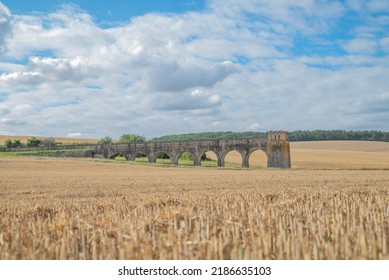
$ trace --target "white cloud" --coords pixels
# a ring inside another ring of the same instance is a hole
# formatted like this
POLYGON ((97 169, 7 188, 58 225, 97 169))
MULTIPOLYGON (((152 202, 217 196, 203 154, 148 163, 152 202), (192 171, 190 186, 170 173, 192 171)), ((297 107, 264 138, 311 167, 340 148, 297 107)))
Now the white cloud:
MULTIPOLYGON (((389 87, 387 76, 389 66, 387 56, 374 56, 379 50, 388 52, 388 34, 375 21, 385 21, 371 16, 350 30, 351 39, 331 40, 328 35, 348 11, 341 1, 289 1, 213 0, 206 11, 181 14, 149 14, 135 18, 118 26, 104 29, 96 25, 91 16, 73 6, 65 6, 54 13, 43 15, 13 15, 11 21, 9 9, 2 8, 8 28, 12 24, 13 36, 7 39, 7 50, 0 62, 0 91, 8 97, 0 101, 1 133, 41 135, 66 135, 74 137, 100 137, 106 135, 117 137, 123 133, 134 132, 150 137, 164 134, 211 130, 242 130, 354 128, 366 125, 365 129, 389 129, 382 121, 373 122, 374 110, 389 87), (347 55, 333 53, 326 55, 306 53, 300 56, 293 55, 296 38, 313 42, 321 37, 321 44, 330 46, 340 42, 347 55), (358 112, 365 112, 372 107, 368 118, 356 121, 350 116, 358 112), (376 100, 364 107, 359 104, 367 99, 376 100)), ((358 12, 360 2, 350 1, 347 5, 358 12)))
POLYGON ((386 13, 389 9, 389 4, 387 1, 377 0, 367 0, 369 1, 363 0, 347 0, 347 5, 351 8, 359 12, 379 12, 386 11, 386 13))
POLYGON ((11 22, 10 24, 11 18, 11 14, 8 8, 5 6, 0 2, 0 53, 6 50, 5 43, 6 39, 9 35, 11 30, 11 22))
POLYGON ((368 0, 370 1, 366 1, 367 6, 369 9, 370 10, 374 12, 380 12, 384 11, 388 12, 389 10, 389 2, 380 0, 368 0))
POLYGON ((28 124, 24 121, 19 119, 12 119, 6 118, 2 118, 1 120, 0 118, 0 122, 5 126, 22 126, 28 124))
POLYGON ((0 116, 4 116, 10 113, 10 110, 5 106, 0 105, 0 116))
POLYGON ((386 38, 382 38, 379 43, 382 50, 383 50, 388 53, 389 53, 389 37, 384 37, 386 38))
POLYGON ((223 81, 228 76, 237 72, 237 68, 234 65, 225 63, 217 65, 205 67, 202 67, 194 65, 188 65, 182 66, 175 63, 163 65, 156 65, 149 70, 148 77, 148 82, 150 89, 155 91, 178 92, 189 88, 200 87, 212 87, 218 82, 223 81))
POLYGON ((310 34, 320 32, 325 32, 332 24, 331 20, 338 18, 344 11, 343 5, 337 1, 318 1, 310 0, 298 1, 288 0, 284 1, 250 0, 235 1, 231 0, 212 0, 211 5, 215 12, 221 13, 230 16, 238 16, 242 18, 249 17, 257 17, 259 22, 267 21, 267 24, 262 24, 262 27, 269 28, 277 32, 283 33, 296 32, 306 33, 310 34))
POLYGON ((190 92, 182 92, 178 95, 173 93, 161 93, 157 95, 153 96, 149 102, 149 107, 159 110, 177 111, 198 110, 205 110, 221 106, 222 102, 220 96, 216 94, 210 94, 202 89, 196 89, 190 92))
POLYGON ((358 38, 348 41, 343 44, 343 48, 349 53, 354 54, 373 54, 377 51, 378 45, 376 40, 366 39, 361 39, 358 38))
POLYGON ((262 129, 264 127, 258 123, 254 123, 250 125, 250 130, 254 131, 258 131, 262 129))
POLYGON ((82 137, 82 133, 80 132, 73 132, 75 133, 70 133, 66 136, 68 137, 72 137, 77 138, 82 137))

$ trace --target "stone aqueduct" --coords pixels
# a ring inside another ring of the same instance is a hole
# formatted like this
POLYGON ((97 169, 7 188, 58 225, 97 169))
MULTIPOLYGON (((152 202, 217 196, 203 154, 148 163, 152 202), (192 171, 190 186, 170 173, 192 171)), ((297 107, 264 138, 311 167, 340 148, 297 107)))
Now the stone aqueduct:
POLYGON ((194 165, 199 166, 201 163, 201 158, 204 153, 211 151, 215 153, 217 157, 217 166, 224 167, 226 154, 232 151, 238 151, 242 157, 242 167, 249 168, 249 158, 252 153, 258 150, 262 150, 267 156, 267 167, 284 168, 291 168, 291 163, 290 148, 288 138, 288 133, 285 131, 269 131, 267 139, 259 138, 237 139, 214 140, 200 141, 180 141, 158 142, 133 143, 127 144, 91 145, 88 147, 91 151, 93 156, 99 155, 105 158, 109 158, 113 159, 119 155, 123 156, 128 160, 134 161, 136 157, 141 155, 146 156, 151 163, 155 163, 158 156, 162 153, 166 153, 171 160, 171 164, 177 164, 180 157, 183 152, 187 152, 191 153, 194 159, 194 165))

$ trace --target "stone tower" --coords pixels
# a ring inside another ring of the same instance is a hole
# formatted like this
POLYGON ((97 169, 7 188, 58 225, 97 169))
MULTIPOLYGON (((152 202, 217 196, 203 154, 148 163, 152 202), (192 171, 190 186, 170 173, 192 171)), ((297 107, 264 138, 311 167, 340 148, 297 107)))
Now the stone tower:
POLYGON ((285 168, 291 168, 291 164, 290 147, 288 139, 288 131, 269 131, 268 134, 267 144, 268 148, 267 155, 268 153, 268 167, 285 168))

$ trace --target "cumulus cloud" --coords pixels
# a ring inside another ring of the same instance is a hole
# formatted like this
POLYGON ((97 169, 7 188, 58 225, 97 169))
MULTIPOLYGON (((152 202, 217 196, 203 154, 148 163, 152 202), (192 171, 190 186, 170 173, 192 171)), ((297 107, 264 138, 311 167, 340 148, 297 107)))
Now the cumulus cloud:
POLYGON ((250 125, 250 130, 255 131, 257 131, 263 128, 263 126, 258 123, 254 123, 250 125))
POLYGON ((12 126, 22 126, 27 124, 28 123, 22 120, 16 119, 3 118, 1 119, 0 120, 3 125, 12 126))
POLYGON ((0 116, 4 116, 10 113, 10 110, 5 106, 1 106, 0 104, 0 116))
POLYGON ((177 92, 196 87, 212 87, 218 82, 223 81, 228 76, 238 71, 238 69, 231 63, 226 62, 224 63, 208 67, 201 67, 193 65, 188 65, 182 66, 177 63, 173 63, 165 65, 157 66, 153 67, 149 72, 148 82, 151 90, 171 92, 177 92))
POLYGON ((147 14, 108 28, 99 27, 87 12, 73 6, 63 6, 51 14, 12 15, 4 5, 0 5, 0 44, 4 41, 12 26, 13 35, 6 40, 7 49, 0 61, 0 91, 8 97, 0 100, 0 123, 14 134, 47 135, 67 135, 73 137, 100 137, 106 135, 116 137, 130 130, 148 137, 164 134, 210 130, 243 130, 352 128, 365 125, 367 129, 388 129, 387 123, 380 121, 373 123, 374 117, 387 109, 383 104, 389 87, 387 54, 389 37, 386 19, 375 14, 358 18, 356 27, 349 27, 348 36, 334 41, 331 37, 333 31, 337 35, 340 20, 352 11, 354 18, 359 13, 380 10, 379 2, 373 1, 367 7, 364 1, 321 1, 210 0, 207 11, 178 14, 147 14), (297 42, 311 42, 311 50, 328 47, 333 51, 328 54, 312 53, 294 54, 297 42), (370 117, 354 120, 355 109, 370 117))
POLYGON ((0 75, 0 81, 15 86, 27 86, 25 85, 35 86, 43 83, 47 84, 69 82, 78 83, 84 80, 97 78, 100 75, 97 67, 89 64, 80 57, 76 57, 71 59, 63 58, 50 58, 46 57, 44 58, 32 57, 29 62, 25 67, 23 71, 8 73, 4 73, 0 75))
POLYGON ((230 0, 212 0, 210 5, 216 12, 235 17, 246 18, 250 17, 251 21, 256 18, 261 27, 266 29, 270 29, 279 33, 297 32, 310 34, 320 32, 326 32, 331 25, 333 20, 338 18, 344 11, 344 7, 339 1, 297 1, 289 0, 285 1, 249 0, 236 1, 230 0))
POLYGON ((386 38, 382 38, 379 43, 380 43, 380 46, 382 50, 388 53, 389 53, 389 37, 384 37, 386 38))
POLYGON ((376 40, 372 39, 367 39, 357 38, 352 40, 348 41, 343 44, 343 48, 349 53, 354 54, 374 54, 377 50, 378 46, 378 42, 376 40))
POLYGON ((72 137, 77 138, 82 137, 82 133, 80 132, 72 132, 74 133, 69 133, 68 132, 67 137, 72 137))
POLYGON ((8 8, 5 6, 0 2, 0 53, 4 51, 5 51, 5 43, 6 39, 9 35, 11 31, 11 14, 8 8))
POLYGON ((195 89, 189 93, 185 92, 178 94, 180 95, 175 95, 167 93, 157 95, 152 99, 151 104, 152 107, 159 110, 174 110, 179 111, 184 110, 200 110, 212 108, 220 106, 222 103, 220 96, 213 94, 208 93, 202 89, 195 89))
POLYGON ((375 97, 372 99, 367 99, 365 98, 359 101, 354 113, 359 113, 374 114, 374 115, 382 113, 388 114, 389 112, 389 94, 385 94, 385 95, 375 97))

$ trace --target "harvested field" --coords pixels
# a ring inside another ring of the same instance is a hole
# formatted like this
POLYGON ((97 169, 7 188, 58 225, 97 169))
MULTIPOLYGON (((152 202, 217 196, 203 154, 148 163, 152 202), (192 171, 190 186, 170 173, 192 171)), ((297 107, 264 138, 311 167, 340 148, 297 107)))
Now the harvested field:
POLYGON ((84 159, 60 159, 8 157, 0 159, 0 259, 389 259, 389 170, 353 170, 293 169, 289 170, 265 169, 236 170, 209 168, 146 166, 135 163, 115 161, 96 161, 84 159))
MULTIPOLYGON (((292 168, 305 169, 382 169, 389 170, 389 143, 384 142, 364 141, 309 141, 305 142, 290 142, 291 150, 292 168)), ((266 155, 262 152, 257 150, 250 158, 250 167, 255 168, 266 167, 266 155)), ((238 152, 234 151, 227 154, 226 161, 230 163, 241 164, 242 158, 238 152)), ((215 156, 210 152, 209 157, 215 160, 215 156)))
MULTIPOLYGON (((99 139, 89 138, 81 138, 61 137, 53 137, 56 141, 64 144, 83 143, 92 143, 90 144, 96 143, 100 140, 99 139)), ((14 140, 19 140, 24 144, 28 143, 27 142, 27 138, 28 139, 34 136, 21 136, 4 135, 0 135, 0 145, 2 145, 5 141, 9 139, 14 140)), ((40 136, 35 136, 36 138, 41 139, 45 139, 50 137, 40 136)))

